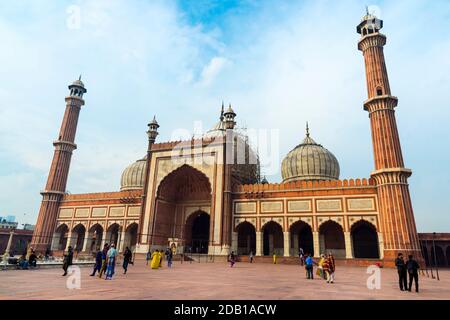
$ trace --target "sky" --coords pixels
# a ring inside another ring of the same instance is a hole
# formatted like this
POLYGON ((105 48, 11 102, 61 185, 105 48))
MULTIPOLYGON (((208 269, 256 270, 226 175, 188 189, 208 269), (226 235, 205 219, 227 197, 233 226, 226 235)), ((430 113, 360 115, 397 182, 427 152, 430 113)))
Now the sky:
POLYGON ((71 194, 120 190, 120 175, 125 167, 146 154, 147 124, 155 114, 160 125, 158 141, 176 140, 181 132, 191 132, 197 122, 205 131, 218 121, 221 102, 231 103, 236 113, 238 126, 267 133, 277 142, 270 153, 261 152, 263 171, 270 182, 281 182, 280 168, 283 157, 303 140, 308 120, 312 138, 334 153, 341 166, 341 178, 368 178, 374 166, 368 115, 362 104, 367 98, 363 58, 357 47, 358 36, 356 30, 366 6, 384 20, 383 32, 388 38, 385 52, 392 93, 400 99, 396 114, 405 163, 414 172, 409 181, 418 232, 450 232, 450 170, 446 167, 450 162, 450 58, 450 0, 338 1, 300 1, 212 0, 180 1, 70 0, 0 1, 0 216, 15 215, 20 223, 35 223, 53 152, 52 142, 57 138, 65 106, 64 98, 68 93, 67 86, 81 74, 87 89, 84 106, 81 111, 76 139, 78 147, 73 154, 67 189, 71 194))

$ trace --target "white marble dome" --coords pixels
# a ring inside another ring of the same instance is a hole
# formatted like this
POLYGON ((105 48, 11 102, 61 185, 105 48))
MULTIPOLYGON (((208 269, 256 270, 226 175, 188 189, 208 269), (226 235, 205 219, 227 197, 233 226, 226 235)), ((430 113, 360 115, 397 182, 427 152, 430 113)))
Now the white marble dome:
POLYGON ((316 143, 310 136, 307 129, 307 134, 302 143, 289 152, 282 162, 282 172, 283 182, 290 182, 300 180, 339 180, 340 170, 339 164, 335 156, 328 150, 321 145, 316 143))
POLYGON ((120 191, 132 190, 138 190, 143 189, 144 185, 144 181, 146 168, 146 156, 130 165, 123 171, 121 178, 121 186, 120 191))

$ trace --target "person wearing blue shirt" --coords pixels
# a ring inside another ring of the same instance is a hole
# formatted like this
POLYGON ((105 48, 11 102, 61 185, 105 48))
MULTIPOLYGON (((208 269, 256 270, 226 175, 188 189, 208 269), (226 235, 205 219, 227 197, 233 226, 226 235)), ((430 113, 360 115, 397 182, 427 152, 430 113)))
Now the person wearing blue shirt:
POLYGON ((103 255, 102 251, 98 246, 97 251, 95 258, 95 263, 93 271, 91 275, 89 276, 95 276, 95 274, 98 270, 99 274, 102 267, 103 261, 103 255))
POLYGON ((305 263, 305 267, 307 274, 307 279, 313 279, 313 267, 314 261, 310 254, 307 254, 306 256, 305 263))

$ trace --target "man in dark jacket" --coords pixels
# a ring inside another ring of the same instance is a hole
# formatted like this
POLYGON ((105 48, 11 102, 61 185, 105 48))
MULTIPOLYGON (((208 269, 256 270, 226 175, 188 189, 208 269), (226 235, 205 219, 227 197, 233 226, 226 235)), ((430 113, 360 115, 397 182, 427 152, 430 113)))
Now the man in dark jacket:
POLYGON ((71 246, 69 246, 68 249, 68 253, 65 255, 64 256, 63 268, 64 272, 63 276, 66 276, 67 274, 68 267, 72 265, 73 257, 73 250, 71 246))
POLYGON ((95 258, 95 263, 93 271, 91 275, 89 276, 95 276, 95 274, 98 270, 99 274, 102 266, 103 260, 103 256, 102 249, 101 251, 99 246, 97 249, 97 252, 95 258))
POLYGON ((132 263, 132 253, 131 251, 127 246, 123 254, 123 264, 124 274, 128 273, 127 272, 129 262, 130 263, 132 263))
POLYGON ((412 283, 414 279, 416 292, 419 292, 418 275, 418 270, 420 267, 417 261, 413 259, 413 255, 409 255, 408 260, 406 264, 406 267, 408 271, 409 277, 409 284, 408 291, 410 291, 411 293, 412 283))
POLYGON ((395 262, 395 264, 397 268, 399 279, 399 286, 401 291, 404 291, 408 289, 407 282, 407 271, 406 264, 404 260, 403 255, 404 254, 400 253, 399 252, 398 257, 395 262))

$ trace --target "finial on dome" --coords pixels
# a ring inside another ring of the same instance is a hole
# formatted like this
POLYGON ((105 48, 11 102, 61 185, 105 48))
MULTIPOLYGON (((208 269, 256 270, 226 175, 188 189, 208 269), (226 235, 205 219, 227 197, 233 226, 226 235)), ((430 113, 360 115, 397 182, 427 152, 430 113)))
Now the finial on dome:
POLYGON ((306 136, 309 137, 310 135, 309 130, 309 126, 307 121, 306 124, 306 136))
POLYGON ((366 4, 366 13, 368 17, 369 14, 369 8, 366 4))
POLYGON ((80 73, 79 78, 78 80, 81 81, 81 75, 80 73))
POLYGON ((224 117, 224 101, 222 101, 221 111, 220 120, 221 121, 223 121, 224 117))

